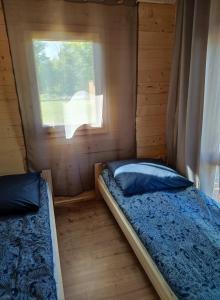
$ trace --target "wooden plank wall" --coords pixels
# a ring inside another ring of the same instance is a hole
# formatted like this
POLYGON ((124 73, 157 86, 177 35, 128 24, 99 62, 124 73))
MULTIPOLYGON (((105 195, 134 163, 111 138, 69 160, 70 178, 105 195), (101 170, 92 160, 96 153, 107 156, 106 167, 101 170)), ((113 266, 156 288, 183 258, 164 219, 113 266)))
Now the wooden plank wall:
POLYGON ((137 105, 136 125, 137 153, 137 157, 156 157, 160 156, 164 157, 166 154, 165 136, 166 124, 166 113, 170 72, 175 22, 175 5, 169 4, 162 4, 140 3, 138 10, 139 17, 138 38, 138 72, 137 105))
MULTIPOLYGON (((161 4, 139 3, 139 25, 138 32, 139 36, 138 47, 138 85, 137 108, 136 125, 137 147, 137 157, 149 157, 164 156, 166 153, 165 138, 165 121, 167 100, 172 50, 174 26, 175 22, 175 5, 161 4)), ((0 141, 1 145, 0 150, 0 174, 7 173, 16 173, 23 172, 25 168, 25 150, 18 104, 12 65, 1 2, 0 3, 0 141)))
POLYGON ((11 57, 9 47, 8 39, 7 35, 1 0, 0 2, 0 175, 5 174, 19 173, 24 172, 25 168, 25 151, 24 140, 22 131, 21 120, 19 112, 18 101, 15 85, 15 81, 13 71, 11 57))

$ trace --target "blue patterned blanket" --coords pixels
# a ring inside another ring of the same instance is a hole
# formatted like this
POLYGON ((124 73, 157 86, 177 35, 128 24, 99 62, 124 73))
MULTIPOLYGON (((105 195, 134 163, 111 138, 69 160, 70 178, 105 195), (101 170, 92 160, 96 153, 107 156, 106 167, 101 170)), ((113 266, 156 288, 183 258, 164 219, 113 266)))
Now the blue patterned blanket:
POLYGON ((109 170, 105 169, 102 174, 104 180, 113 196, 131 224, 173 291, 179 299, 196 300, 220 300, 220 205, 192 186, 183 190, 163 191, 128 197, 125 197, 120 189, 117 185, 109 170))
POLYGON ((49 207, 46 184, 42 178, 40 186, 40 207, 38 213, 32 213, 21 216, 0 217, 0 300, 53 300, 57 299, 56 292, 56 285, 53 273, 53 257, 51 235, 49 219, 49 207))

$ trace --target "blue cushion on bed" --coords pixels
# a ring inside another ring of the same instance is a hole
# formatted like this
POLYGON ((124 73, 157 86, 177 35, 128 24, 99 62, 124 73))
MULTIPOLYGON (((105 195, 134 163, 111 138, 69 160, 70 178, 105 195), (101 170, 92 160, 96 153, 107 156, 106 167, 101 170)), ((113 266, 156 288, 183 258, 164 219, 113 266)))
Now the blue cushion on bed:
POLYGON ((160 163, 160 161, 154 160, 126 160, 128 161, 111 162, 107 163, 108 168, 110 169, 117 183, 123 191, 124 195, 128 196, 138 194, 142 194, 146 192, 151 192, 163 190, 168 190, 172 189, 183 188, 193 185, 193 183, 186 178, 177 173, 176 171, 160 163))
POLYGON ((28 173, 24 174, 3 176, 0 177, 0 214, 4 215, 7 214, 16 214, 23 213, 31 211, 35 211, 39 208, 40 196, 40 173, 28 173))

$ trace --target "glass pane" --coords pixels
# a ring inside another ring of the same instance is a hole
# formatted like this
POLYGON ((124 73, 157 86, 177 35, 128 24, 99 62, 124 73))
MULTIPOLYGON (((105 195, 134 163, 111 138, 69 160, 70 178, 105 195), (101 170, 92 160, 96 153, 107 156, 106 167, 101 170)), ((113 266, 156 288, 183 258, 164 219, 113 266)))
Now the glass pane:
POLYGON ((216 157, 217 157, 216 166, 214 166, 215 172, 214 186, 213 193, 213 198, 219 202, 220 202, 220 165, 219 161, 220 155, 220 143, 218 146, 218 150, 216 154, 217 154, 216 157))
POLYGON ((220 176, 219 172, 220 170, 219 166, 216 166, 215 178, 214 187, 213 194, 213 198, 220 202, 220 176))
POLYGON ((102 113, 102 98, 100 104, 100 94, 98 99, 96 95, 95 79, 94 56, 95 43, 87 41, 50 41, 33 39, 33 45, 35 62, 39 95, 41 111, 42 126, 50 126, 67 125, 76 128, 84 124, 91 124, 100 126, 97 121, 102 113))

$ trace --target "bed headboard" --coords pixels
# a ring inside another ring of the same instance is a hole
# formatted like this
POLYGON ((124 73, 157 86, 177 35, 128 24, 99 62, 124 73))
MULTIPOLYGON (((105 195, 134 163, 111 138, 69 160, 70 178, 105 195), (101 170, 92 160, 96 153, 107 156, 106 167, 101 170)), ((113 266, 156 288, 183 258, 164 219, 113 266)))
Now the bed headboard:
POLYGON ((51 170, 49 169, 45 170, 42 170, 42 171, 41 175, 44 180, 48 183, 49 187, 50 190, 52 195, 53 195, 53 190, 52 179, 51 170))
POLYGON ((101 197, 100 194, 98 186, 98 181, 99 175, 100 175, 102 171, 105 167, 106 164, 104 163, 95 163, 94 169, 95 175, 95 186, 96 198, 100 198, 101 197))

